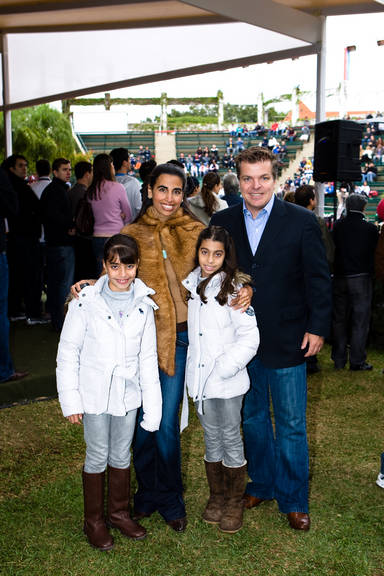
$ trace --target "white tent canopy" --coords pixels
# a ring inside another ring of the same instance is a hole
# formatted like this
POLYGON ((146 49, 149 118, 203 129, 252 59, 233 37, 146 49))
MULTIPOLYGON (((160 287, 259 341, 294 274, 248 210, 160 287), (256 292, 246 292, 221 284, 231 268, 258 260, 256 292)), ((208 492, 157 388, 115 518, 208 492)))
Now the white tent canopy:
POLYGON ((225 24, 172 27, 171 31, 165 27, 133 30, 69 32, 34 34, 11 34, 8 38, 8 49, 11 56, 9 63, 9 107, 28 105, 50 99, 56 100, 66 97, 114 88, 140 84, 175 75, 187 75, 189 70, 195 67, 200 71, 220 66, 233 68, 233 61, 253 63, 259 58, 265 62, 265 46, 269 47, 269 53, 279 52, 287 57, 298 49, 300 54, 313 53, 314 48, 308 43, 244 23, 225 23, 225 24))
POLYGON ((384 11, 383 1, 365 0, 235 0, 195 0, 191 1, 171 0, 47 0, 36 2, 29 0, 7 0, 0 3, 0 17, 2 64, 2 85, 0 107, 4 112, 7 154, 11 151, 10 110, 35 104, 194 74, 318 53, 317 118, 321 120, 324 116, 325 37, 325 16, 333 15, 384 11))

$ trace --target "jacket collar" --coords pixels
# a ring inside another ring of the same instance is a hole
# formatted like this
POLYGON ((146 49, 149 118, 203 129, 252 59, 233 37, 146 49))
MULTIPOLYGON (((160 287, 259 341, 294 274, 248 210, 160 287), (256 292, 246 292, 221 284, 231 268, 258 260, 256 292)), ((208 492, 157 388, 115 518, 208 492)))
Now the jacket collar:
MULTIPOLYGON (((182 282, 183 286, 191 293, 196 294, 197 287, 199 283, 201 270, 200 267, 196 267, 182 282)), ((211 279, 207 285, 207 289, 215 290, 221 286, 224 274, 224 272, 216 274, 211 279)))
POLYGON ((205 208, 205 205, 203 199, 200 194, 196 194, 198 195, 190 197, 188 199, 188 203, 192 204, 194 206, 201 208, 205 208))
POLYGON ((173 228, 177 226, 181 226, 185 224, 189 224, 191 220, 190 215, 185 212, 181 206, 170 218, 164 220, 160 219, 158 214, 155 210, 151 204, 140 219, 140 222, 148 226, 154 226, 160 230, 163 228, 173 228))
POLYGON ((51 182, 51 184, 53 184, 57 187, 59 187, 63 189, 64 190, 69 190, 69 187, 66 182, 65 182, 59 178, 58 178, 54 176, 51 182))
MULTIPOLYGON (((134 305, 137 305, 140 301, 149 305, 155 310, 159 309, 158 308, 157 304, 149 297, 155 293, 155 291, 146 285, 143 281, 136 277, 131 287, 134 291, 134 305)), ((108 276, 105 274, 99 278, 94 286, 88 286, 81 292, 85 295, 96 298, 100 297, 102 291, 105 284, 108 280, 108 276)))

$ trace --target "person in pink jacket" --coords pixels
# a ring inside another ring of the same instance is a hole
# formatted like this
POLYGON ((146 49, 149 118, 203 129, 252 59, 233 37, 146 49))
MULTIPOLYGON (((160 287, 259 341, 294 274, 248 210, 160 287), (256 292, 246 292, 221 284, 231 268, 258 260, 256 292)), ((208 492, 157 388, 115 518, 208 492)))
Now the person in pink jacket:
POLYGON ((93 165, 93 179, 88 191, 88 195, 91 203, 95 221, 92 243, 96 261, 98 275, 102 270, 104 244, 108 238, 115 234, 119 233, 123 226, 131 221, 131 217, 132 211, 123 185, 115 181, 115 172, 112 158, 108 155, 103 153, 96 156, 93 165))

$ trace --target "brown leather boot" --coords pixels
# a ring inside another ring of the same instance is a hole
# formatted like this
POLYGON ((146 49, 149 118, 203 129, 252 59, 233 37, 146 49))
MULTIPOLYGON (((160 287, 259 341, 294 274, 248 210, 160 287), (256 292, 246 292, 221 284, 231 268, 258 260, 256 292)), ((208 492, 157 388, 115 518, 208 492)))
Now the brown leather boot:
POLYGON ((118 529, 125 536, 137 540, 142 539, 146 537, 146 529, 132 519, 129 512, 130 494, 130 468, 122 469, 108 467, 108 495, 107 522, 110 527, 118 529))
POLYGON ((203 514, 203 520, 212 524, 218 524, 221 520, 224 504, 223 466, 221 461, 219 462, 208 462, 204 460, 207 479, 210 491, 210 496, 203 514))
POLYGON ((243 521, 243 497, 245 486, 245 480, 246 464, 238 468, 229 468, 223 465, 224 481, 224 508, 221 520, 219 526, 220 530, 227 533, 236 533, 241 529, 243 521))
POLYGON ((84 530, 90 545, 102 551, 107 551, 113 549, 113 538, 109 533, 105 522, 104 513, 104 489, 105 473, 91 474, 83 471, 82 475, 83 481, 84 507, 84 530))

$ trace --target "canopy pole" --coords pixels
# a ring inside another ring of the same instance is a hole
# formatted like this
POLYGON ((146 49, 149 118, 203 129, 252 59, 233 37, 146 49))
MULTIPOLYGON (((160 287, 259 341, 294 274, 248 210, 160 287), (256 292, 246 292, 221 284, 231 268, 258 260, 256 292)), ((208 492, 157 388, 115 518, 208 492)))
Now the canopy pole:
POLYGON ((317 75, 316 98, 316 123, 318 123, 326 120, 325 105, 325 96, 326 74, 326 17, 322 16, 321 19, 322 23, 320 49, 317 55, 317 75))
MULTIPOLYGON (((317 74, 316 97, 316 123, 322 122, 326 120, 325 101, 326 66, 326 17, 322 16, 321 19, 321 36, 320 49, 317 55, 317 74)), ((321 217, 324 217, 324 207, 325 183, 315 182, 316 208, 316 214, 321 217)))
POLYGON ((1 50, 2 72, 3 98, 3 103, 4 109, 3 113, 4 135, 4 139, 5 157, 12 155, 12 134, 11 111, 8 107, 10 101, 9 82, 9 72, 8 49, 8 38, 6 34, 1 34, 1 50))

